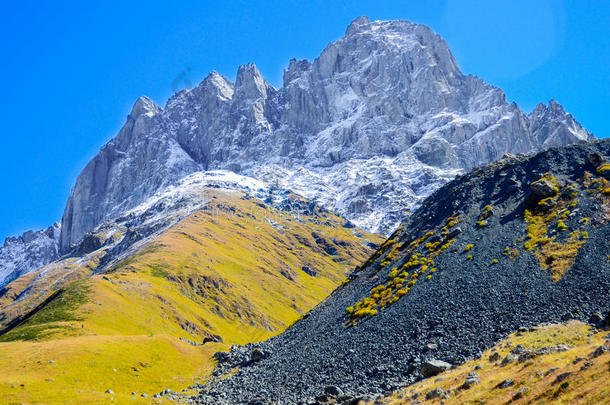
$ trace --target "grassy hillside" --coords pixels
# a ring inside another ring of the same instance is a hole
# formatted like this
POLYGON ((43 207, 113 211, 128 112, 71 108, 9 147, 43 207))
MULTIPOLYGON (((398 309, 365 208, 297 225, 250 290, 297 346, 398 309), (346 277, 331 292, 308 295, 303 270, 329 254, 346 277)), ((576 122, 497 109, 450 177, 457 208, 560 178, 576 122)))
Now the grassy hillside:
POLYGON ((525 332, 514 333, 484 353, 480 359, 468 362, 434 377, 428 378, 375 403, 392 405, 418 403, 423 404, 479 404, 610 404, 610 333, 606 331, 591 331, 591 327, 581 322, 574 321, 563 324, 555 324, 541 327, 525 332), (525 355, 523 359, 506 362, 511 352, 550 353, 535 355, 525 355), (475 372, 481 381, 468 388, 463 387, 468 374, 475 372), (607 347, 606 351, 597 350, 601 347, 607 347), (560 346, 560 351, 554 351, 560 346))
POLYGON ((4 324, 17 315, 24 316, 22 322, 0 335, 0 397, 9 402, 44 403, 88 403, 131 400, 149 403, 151 395, 167 388, 177 391, 210 373, 213 363, 210 355, 231 345, 262 340, 279 333, 318 303, 343 281, 348 271, 361 262, 372 252, 367 243, 379 243, 381 239, 356 228, 344 227, 345 221, 293 195, 290 208, 280 210, 238 193, 210 191, 210 203, 204 210, 194 213, 133 254, 100 275, 95 273, 96 261, 70 258, 10 284, 0 306, 4 324), (206 338, 220 341, 198 345, 206 338))

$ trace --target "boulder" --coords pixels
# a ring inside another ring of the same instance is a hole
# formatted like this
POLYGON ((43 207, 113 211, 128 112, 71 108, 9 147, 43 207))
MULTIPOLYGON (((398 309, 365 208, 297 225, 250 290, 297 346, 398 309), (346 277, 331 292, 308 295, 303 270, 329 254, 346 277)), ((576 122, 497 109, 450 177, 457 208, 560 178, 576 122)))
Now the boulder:
POLYGON ((324 388, 324 393, 331 396, 336 397, 343 395, 343 392, 339 387, 335 386, 328 386, 324 388))
POLYGON ((591 359, 592 358, 595 358, 600 356, 606 352, 609 352, 610 350, 607 346, 601 346, 597 348, 590 354, 591 359))
POLYGON ((209 342, 222 343, 223 343, 223 341, 221 337, 217 335, 211 334, 210 335, 205 337, 202 342, 202 344, 205 344, 209 342))
POLYGON ((214 358, 218 360, 218 362, 225 362, 230 361, 231 357, 231 356, 230 352, 226 352, 220 351, 222 352, 216 352, 213 356, 214 358))
POLYGON ((514 385, 514 381, 511 379, 506 379, 497 385, 496 387, 502 389, 507 388, 514 385))
POLYGON ((537 199, 542 199, 555 196, 557 193, 557 187, 551 182, 545 179, 541 179, 534 182, 530 184, 530 188, 537 199))
POLYGON ((489 356, 489 362, 496 362, 496 361, 500 360, 501 357, 499 353, 497 352, 495 352, 489 356))
POLYGON ((433 359, 423 363, 420 369, 420 373, 426 378, 434 376, 439 374, 451 368, 451 364, 440 360, 433 359))
POLYGON ((430 391, 426 394, 426 400, 430 400, 441 397, 442 394, 443 396, 443 390, 439 387, 436 388, 430 391))
POLYGON ((255 362, 257 362, 263 359, 265 356, 264 352, 259 348, 257 347, 253 349, 250 356, 250 361, 254 363, 255 362))
POLYGON ((462 384, 461 388, 464 389, 468 389, 472 387, 474 385, 480 383, 480 379, 477 373, 473 372, 472 372, 467 375, 467 376, 464 383, 462 384))
POLYGON ((513 395, 513 400, 517 400, 523 397, 529 390, 529 388, 525 387, 524 387, 520 389, 515 393, 513 395))

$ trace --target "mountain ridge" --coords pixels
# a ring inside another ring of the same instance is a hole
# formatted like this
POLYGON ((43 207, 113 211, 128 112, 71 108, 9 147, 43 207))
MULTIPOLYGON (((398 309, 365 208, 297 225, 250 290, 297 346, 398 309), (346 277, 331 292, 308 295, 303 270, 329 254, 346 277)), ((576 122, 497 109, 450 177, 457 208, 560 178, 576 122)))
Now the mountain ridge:
MULTIPOLYGON (((348 27, 345 37, 329 44, 313 62, 291 60, 284 74, 284 85, 277 90, 264 79, 254 64, 243 65, 238 70, 235 84, 214 72, 192 91, 184 90, 171 97, 163 110, 146 100, 135 103, 145 107, 146 114, 132 114, 115 140, 111 141, 80 175, 66 207, 61 240, 62 250, 77 241, 92 224, 120 210, 129 188, 128 206, 158 187, 166 185, 188 172, 197 170, 226 169, 255 176, 263 170, 266 180, 285 182, 285 169, 299 173, 294 184, 281 184, 309 198, 318 194, 320 202, 370 230, 388 232, 422 197, 407 179, 411 175, 401 175, 391 183, 401 185, 402 194, 414 196, 406 201, 393 196, 388 204, 380 195, 373 195, 369 205, 358 196, 359 191, 355 185, 340 191, 327 177, 345 177, 342 165, 362 161, 359 167, 370 164, 383 172, 405 164, 416 167, 412 172, 426 172, 436 187, 459 172, 494 160, 506 153, 527 152, 591 137, 580 125, 565 114, 555 121, 531 119, 537 129, 534 135, 529 128, 529 117, 514 104, 508 104, 502 91, 473 76, 463 76, 446 43, 427 27, 403 21, 373 21, 361 16, 348 27), (382 204, 384 209, 397 205, 380 221, 371 221, 371 216, 380 215, 382 204), (316 176, 321 184, 312 190, 302 185, 316 176), (375 163, 376 158, 393 159, 398 162, 375 163)), ((380 193, 390 192, 384 180, 373 177, 370 185, 380 193)))
POLYGON ((276 89, 265 80, 253 63, 239 67, 235 83, 214 71, 193 89, 178 91, 162 108, 145 96, 137 100, 118 135, 104 145, 78 176, 65 207, 58 239, 50 242, 51 248, 37 260, 29 261, 24 256, 28 244, 19 249, 0 248, 0 257, 6 274, 32 271, 68 252, 98 225, 121 215, 164 188, 178 183, 186 176, 199 171, 225 169, 260 179, 279 188, 287 189, 321 204, 367 230, 388 234, 413 212, 424 198, 459 173, 500 158, 506 153, 530 152, 593 137, 553 100, 547 106, 540 104, 529 114, 523 113, 515 103, 507 104, 504 92, 474 76, 462 74, 447 44, 428 27, 404 21, 373 21, 361 16, 348 26, 345 36, 328 44, 314 61, 291 59, 284 72, 282 87, 276 89))

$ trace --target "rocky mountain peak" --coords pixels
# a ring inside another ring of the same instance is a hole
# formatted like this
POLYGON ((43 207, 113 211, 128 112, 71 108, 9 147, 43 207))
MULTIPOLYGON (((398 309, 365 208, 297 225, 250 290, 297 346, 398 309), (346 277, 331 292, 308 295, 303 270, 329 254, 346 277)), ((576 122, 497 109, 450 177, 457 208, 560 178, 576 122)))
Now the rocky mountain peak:
POLYGON ((24 273, 33 271, 42 266, 57 258, 59 250, 59 241, 61 226, 59 223, 55 223, 48 228, 39 230, 29 230, 25 232, 20 236, 6 238, 4 244, 0 249, 0 287, 24 273))
POLYGON ((595 139, 581 124, 577 122, 571 114, 567 113, 561 105, 554 100, 550 100, 548 106, 540 102, 528 116, 531 129, 536 132, 541 142, 547 147, 559 146, 564 145, 567 139, 584 140, 590 140, 595 139))
POLYGON ((365 26, 369 24, 370 24, 370 19, 366 16, 360 16, 351 22, 347 28, 345 34, 347 36, 354 34, 358 32, 365 26))
POLYGON ((291 60, 284 74, 284 86, 277 90, 267 82, 253 63, 239 67, 235 84, 214 71, 194 89, 180 92, 170 99, 162 111, 146 97, 137 101, 132 114, 137 120, 129 120, 116 138, 108 143, 81 173, 68 201, 62 222, 61 247, 66 250, 102 221, 109 219, 133 207, 159 190, 196 171, 225 169, 256 177, 303 195, 339 212, 356 224, 371 231, 389 233, 428 195, 458 173, 497 160, 507 153, 523 153, 591 138, 587 131, 568 114, 551 105, 554 114, 524 114, 517 105, 507 103, 502 91, 476 77, 463 75, 445 41, 428 27, 405 21, 371 21, 362 16, 351 24, 344 37, 329 44, 313 62, 291 60))
POLYGON ((139 98, 138 98, 134 104, 130 113, 130 117, 135 120, 142 115, 146 115, 151 117, 157 114, 161 111, 161 108, 149 98, 144 96, 139 98))
POLYGON ((311 62, 305 59, 299 60, 292 58, 289 62, 289 66, 284 70, 283 77, 283 85, 285 89, 293 80, 297 80, 302 77, 303 73, 310 71, 311 67, 311 62))
POLYGON ((235 98, 240 99, 249 100, 266 99, 268 92, 272 87, 262 76, 255 64, 251 63, 240 66, 238 70, 235 86, 235 98))
POLYGON ((234 84, 229 80, 215 71, 212 71, 202 82, 195 90, 200 89, 205 89, 211 92, 215 95, 220 98, 224 101, 232 99, 235 90, 234 88, 234 84))

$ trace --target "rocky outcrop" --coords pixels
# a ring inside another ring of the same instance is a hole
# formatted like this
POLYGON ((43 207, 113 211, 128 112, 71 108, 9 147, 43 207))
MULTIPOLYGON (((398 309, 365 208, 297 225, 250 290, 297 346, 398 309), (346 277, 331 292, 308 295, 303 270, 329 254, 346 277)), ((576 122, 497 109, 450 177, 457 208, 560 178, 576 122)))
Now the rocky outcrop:
POLYGON ((529 152, 591 138, 587 132, 553 100, 549 106, 540 105, 529 115, 523 113, 516 104, 507 102, 503 92, 475 77, 462 74, 445 41, 427 27, 404 21, 373 21, 361 16, 349 26, 344 37, 328 45, 314 62, 291 60, 284 73, 283 86, 277 90, 263 78, 254 64, 240 66, 235 84, 214 72, 195 88, 176 93, 162 110, 147 98, 139 98, 118 136, 108 143, 80 174, 66 207, 62 222, 61 248, 66 250, 102 221, 133 207, 156 191, 196 170, 225 169, 253 176, 294 191, 340 212, 356 224, 373 231, 390 232, 428 195, 458 173, 495 160, 507 153, 529 152))

